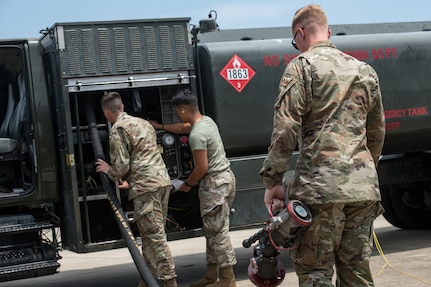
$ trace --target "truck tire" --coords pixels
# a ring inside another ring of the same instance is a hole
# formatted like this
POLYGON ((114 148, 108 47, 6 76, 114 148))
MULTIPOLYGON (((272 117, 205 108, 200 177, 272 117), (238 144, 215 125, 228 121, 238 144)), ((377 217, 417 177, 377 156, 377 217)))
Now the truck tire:
POLYGON ((396 227, 401 228, 407 228, 407 226, 402 223, 394 210, 394 209, 391 202, 391 197, 388 190, 386 189, 381 189, 381 193, 382 201, 381 200, 382 205, 385 210, 383 214, 383 217, 391 224, 396 227))
POLYGON ((399 189, 395 189, 389 194, 390 198, 390 202, 392 206, 394 213, 399 220, 400 224, 395 226, 406 229, 431 229, 431 210, 427 209, 426 205, 424 204, 423 191, 419 188, 420 189, 404 188, 399 189))

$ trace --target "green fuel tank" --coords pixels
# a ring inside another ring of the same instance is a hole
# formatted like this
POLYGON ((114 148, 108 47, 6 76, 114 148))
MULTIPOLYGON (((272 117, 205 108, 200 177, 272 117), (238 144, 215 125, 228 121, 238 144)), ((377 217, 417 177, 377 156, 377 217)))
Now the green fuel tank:
MULTIPOLYGON (((300 53, 291 46, 290 39, 272 39, 270 40, 257 40, 207 43, 199 45, 199 67, 204 101, 205 113, 213 117, 219 126, 228 156, 237 156, 266 153, 270 141, 274 101, 278 93, 278 84, 286 65, 300 53)), ((431 149, 431 118, 429 108, 431 101, 431 31, 418 32, 333 36, 330 40, 342 51, 368 63, 374 67, 379 75, 386 120, 386 137, 383 154, 396 154, 431 149)))

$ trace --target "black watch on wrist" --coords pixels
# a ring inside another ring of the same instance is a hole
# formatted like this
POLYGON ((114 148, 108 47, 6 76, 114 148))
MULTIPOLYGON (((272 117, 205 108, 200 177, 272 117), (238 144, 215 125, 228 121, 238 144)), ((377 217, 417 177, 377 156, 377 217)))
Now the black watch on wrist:
POLYGON ((186 186, 191 187, 194 185, 189 184, 186 179, 184 182, 184 183, 186 186))

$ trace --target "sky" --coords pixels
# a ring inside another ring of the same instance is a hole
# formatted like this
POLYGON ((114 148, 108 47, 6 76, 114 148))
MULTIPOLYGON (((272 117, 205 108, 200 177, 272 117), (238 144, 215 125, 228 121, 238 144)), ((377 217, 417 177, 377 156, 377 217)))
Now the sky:
POLYGON ((221 0, 213 1, 203 0, 199 1, 195 0, 184 1, 176 0, 158 0, 154 1, 142 0, 6 0, 0 0, 0 39, 9 38, 39 38, 39 31, 60 22, 97 21, 101 20, 144 19, 182 17, 191 17, 190 24, 198 24, 199 20, 207 18, 210 11, 215 10, 217 14, 217 19, 220 29, 256 28, 271 27, 286 27, 290 26, 293 15, 297 9, 310 3, 318 4, 324 9, 327 15, 329 24, 352 24, 375 23, 430 21, 431 0, 411 0, 407 1, 393 0, 318 0, 311 1, 293 0, 221 0))

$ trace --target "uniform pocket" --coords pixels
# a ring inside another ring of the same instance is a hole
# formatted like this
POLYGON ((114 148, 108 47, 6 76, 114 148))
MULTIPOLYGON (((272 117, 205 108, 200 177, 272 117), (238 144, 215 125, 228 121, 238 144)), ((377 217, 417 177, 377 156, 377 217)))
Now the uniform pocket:
POLYGON ((134 220, 136 220, 145 215, 152 212, 154 208, 153 201, 147 201, 139 199, 134 199, 134 220))
POLYGON ((215 187, 219 187, 225 184, 229 184, 232 180, 230 173, 226 172, 224 172, 217 175, 211 176, 211 180, 214 186, 215 187))

